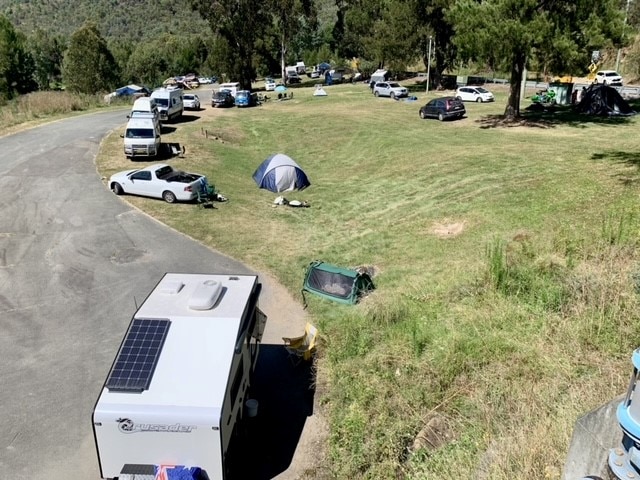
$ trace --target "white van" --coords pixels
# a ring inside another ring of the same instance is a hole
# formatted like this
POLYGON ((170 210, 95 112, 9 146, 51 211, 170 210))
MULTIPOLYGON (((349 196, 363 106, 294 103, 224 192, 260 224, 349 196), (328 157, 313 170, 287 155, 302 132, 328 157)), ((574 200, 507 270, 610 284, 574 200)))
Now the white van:
POLYGON ((234 99, 238 90, 242 90, 239 82, 226 82, 228 83, 223 83, 219 84, 219 85, 218 91, 226 90, 230 92, 234 99))
POLYGON ((160 465, 177 465, 201 468, 204 472, 199 478, 225 480, 234 446, 232 438, 246 417, 257 414, 248 407, 257 408, 248 396, 258 357, 261 340, 267 318, 259 309, 261 285, 255 275, 234 275, 166 273, 134 315, 97 400, 92 417, 101 478, 153 478, 154 467, 160 465))
POLYGON ((124 152, 126 157, 132 159, 135 157, 153 157, 157 156, 160 150, 161 142, 160 132, 153 118, 130 118, 125 128, 125 133, 123 134, 124 142, 124 152))
POLYGON ((159 133, 161 131, 160 116, 155 100, 148 97, 142 97, 135 100, 128 118, 152 118, 159 133))
POLYGON ((157 105, 155 99, 148 97, 140 97, 135 100, 132 107, 131 112, 144 112, 157 114, 159 113, 157 105))
POLYGON ((182 116, 184 108, 183 103, 183 90, 176 88, 160 88, 155 90, 151 93, 151 97, 155 102, 158 108, 160 115, 160 119, 163 121, 172 120, 181 116, 182 116))

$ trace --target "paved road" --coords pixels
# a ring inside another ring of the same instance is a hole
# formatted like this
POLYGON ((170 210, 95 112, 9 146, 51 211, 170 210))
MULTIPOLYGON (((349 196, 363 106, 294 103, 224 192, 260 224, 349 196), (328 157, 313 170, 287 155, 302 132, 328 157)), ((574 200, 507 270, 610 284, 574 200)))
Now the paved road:
MULTIPOLYGON (((253 273, 242 264, 208 249, 132 209, 103 186, 95 168, 94 159, 102 136, 125 119, 122 111, 83 116, 56 122, 0 139, 0 477, 17 480, 98 479, 99 475, 91 427, 91 413, 98 394, 136 305, 142 301, 165 272, 253 273)), ((272 322, 271 336, 296 334, 304 324, 299 310, 286 314, 298 323, 286 331, 272 322)), ((262 298, 281 288, 267 279, 262 298)), ((267 315, 276 306, 267 304, 267 315)))

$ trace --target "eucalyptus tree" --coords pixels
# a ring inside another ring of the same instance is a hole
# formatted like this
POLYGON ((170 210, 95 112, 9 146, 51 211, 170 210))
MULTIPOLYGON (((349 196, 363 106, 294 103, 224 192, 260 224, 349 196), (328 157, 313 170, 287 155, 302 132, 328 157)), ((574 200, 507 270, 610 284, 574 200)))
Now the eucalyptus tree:
POLYGON ((200 13, 203 18, 208 21, 214 34, 225 40, 229 48, 228 54, 225 58, 226 76, 239 82, 243 88, 251 89, 251 83, 256 75, 253 59, 256 49, 256 42, 263 34, 269 23, 270 13, 268 2, 248 0, 190 0, 192 8, 200 13))
POLYGON ((268 6, 272 20, 273 31, 277 36, 279 41, 280 59, 280 66, 282 78, 286 79, 285 68, 289 51, 295 38, 301 34, 301 30, 307 28, 315 28, 316 17, 315 2, 312 0, 271 0, 264 3, 268 6))
POLYGON ((26 40, 24 35, 16 31, 13 26, 7 18, 0 15, 0 98, 12 98, 17 94, 26 93, 35 89, 35 82, 33 77, 34 71, 34 66, 33 59, 25 46, 26 40))
POLYGON ((87 22, 72 34, 63 61, 63 78, 67 89, 73 92, 92 94, 109 90, 115 87, 119 80, 119 74, 117 64, 106 43, 100 33, 96 24, 91 22, 87 22))
POLYGON ((44 90, 49 89, 52 83, 56 83, 61 81, 62 73, 62 65, 65 47, 65 43, 60 36, 53 35, 44 29, 38 28, 28 38, 29 49, 34 61, 34 76, 40 90, 44 90))
POLYGON ((520 115, 520 94, 524 71, 528 64, 534 60, 554 72, 569 72, 575 69, 584 70, 592 51, 601 49, 608 45, 620 45, 624 38, 623 15, 618 0, 505 0, 456 0, 447 17, 454 27, 455 34, 454 41, 462 59, 494 62, 510 72, 510 94, 504 116, 509 119, 520 115))

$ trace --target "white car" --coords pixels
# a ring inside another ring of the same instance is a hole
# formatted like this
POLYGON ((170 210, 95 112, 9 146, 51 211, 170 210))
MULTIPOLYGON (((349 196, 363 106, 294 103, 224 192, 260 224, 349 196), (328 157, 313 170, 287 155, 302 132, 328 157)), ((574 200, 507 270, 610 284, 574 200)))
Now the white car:
POLYGON ((198 80, 199 83, 202 84, 210 84, 212 83, 212 79, 209 77, 199 77, 198 80))
POLYGON ((468 101, 481 103, 484 102, 491 102, 495 101, 494 95, 489 91, 482 87, 476 86, 464 86, 457 88, 455 96, 459 99, 463 101, 468 101))
POLYGON ((606 85, 612 85, 623 86, 623 80, 620 74, 615 71, 611 70, 601 70, 596 73, 595 79, 595 83, 606 85))
POLYGON ((169 203, 174 203, 178 201, 190 201, 198 198, 198 192, 206 192, 208 187, 207 178, 203 175, 175 170, 172 166, 164 164, 155 164, 144 168, 122 171, 111 176, 108 184, 110 189, 117 195, 130 194, 162 199, 169 203))
POLYGON ((184 109, 196 110, 200 110, 200 100, 197 94, 183 94, 183 103, 184 109))
POLYGON ((271 78, 266 78, 265 81, 265 91, 274 91, 276 87, 276 82, 271 78))
POLYGON ((373 92, 374 96, 378 97, 381 96, 385 96, 389 97, 393 99, 395 98, 404 97, 408 96, 408 89, 395 82, 378 82, 374 85, 373 92))

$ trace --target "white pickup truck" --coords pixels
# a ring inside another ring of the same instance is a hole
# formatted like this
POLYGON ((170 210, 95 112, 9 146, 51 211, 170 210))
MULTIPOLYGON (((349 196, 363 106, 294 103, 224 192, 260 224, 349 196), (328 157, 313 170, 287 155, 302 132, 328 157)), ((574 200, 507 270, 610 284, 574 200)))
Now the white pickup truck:
POLYGON ((198 198, 198 192, 206 192, 208 187, 207 179, 204 175, 176 170, 172 166, 164 164, 155 164, 144 168, 122 171, 111 176, 108 183, 109 187, 116 195, 127 194, 137 195, 163 199, 170 204, 179 201, 190 201, 198 198))

